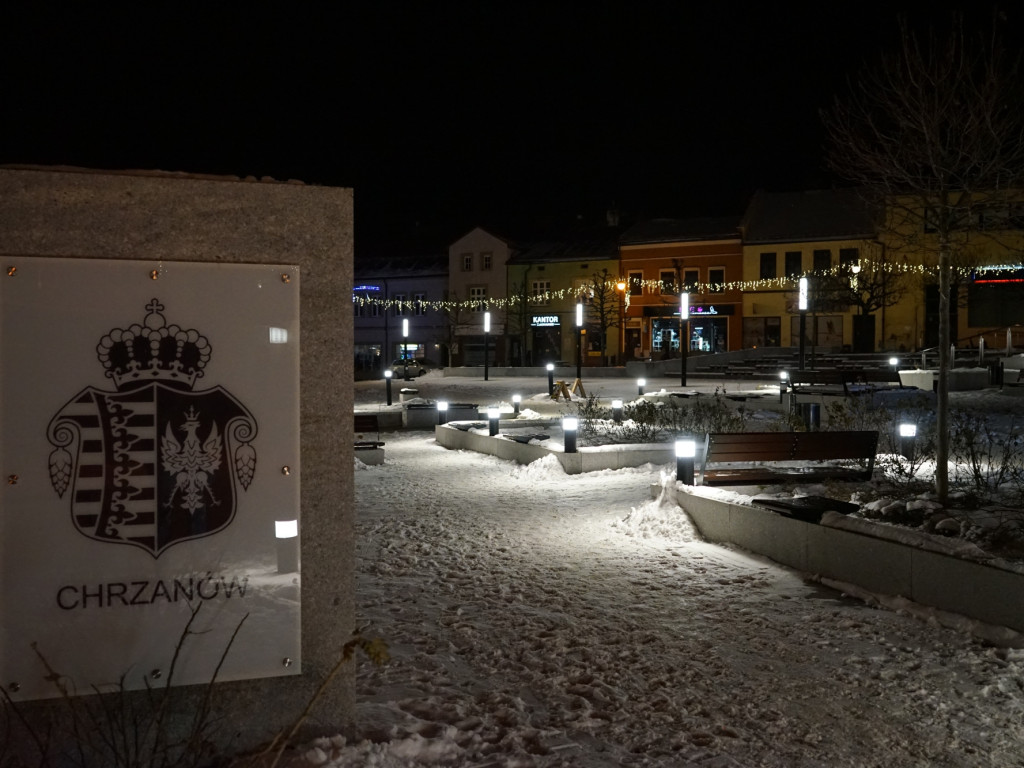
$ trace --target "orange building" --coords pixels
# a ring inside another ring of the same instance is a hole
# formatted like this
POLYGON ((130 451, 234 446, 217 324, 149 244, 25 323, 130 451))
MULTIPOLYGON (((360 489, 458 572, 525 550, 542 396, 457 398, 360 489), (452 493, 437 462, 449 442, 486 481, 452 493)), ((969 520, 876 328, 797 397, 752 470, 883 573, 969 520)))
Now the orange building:
POLYGON ((679 219, 655 219, 635 225, 623 234, 620 241, 620 273, 624 283, 624 359, 664 359, 680 356, 680 293, 687 292, 689 300, 688 354, 712 353, 740 349, 742 341, 742 282, 743 252, 738 215, 730 217, 679 219))

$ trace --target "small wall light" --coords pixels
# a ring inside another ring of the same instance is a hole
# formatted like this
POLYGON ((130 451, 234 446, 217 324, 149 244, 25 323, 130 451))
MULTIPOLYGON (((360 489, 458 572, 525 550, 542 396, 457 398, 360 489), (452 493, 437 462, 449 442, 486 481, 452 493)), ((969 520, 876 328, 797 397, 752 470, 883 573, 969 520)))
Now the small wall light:
POLYGON ((577 453, 577 437, 578 419, 575 417, 563 417, 562 424, 564 439, 564 453, 577 453))
POLYGON ((638 393, 639 397, 644 395, 644 388, 646 384, 645 378, 638 378, 637 381, 638 393))
POLYGON ((438 419, 438 424, 442 425, 446 423, 447 419, 448 401, 437 401, 438 419))
POLYGON ((518 417, 520 413, 521 395, 515 393, 512 397, 513 408, 514 416, 518 417))
POLYGON ((277 573, 292 573, 298 571, 299 548, 298 531, 298 520, 289 520, 275 521, 275 529, 277 564, 277 573))
POLYGON ((272 344, 280 344, 287 343, 288 339, 288 332, 286 328, 270 327, 269 330, 269 342, 272 344))
POLYGON ((687 485, 694 485, 694 468, 696 448, 696 444, 694 440, 690 439, 682 439, 675 442, 676 464, 676 473, 677 481, 687 485))
POLYGON ((912 460, 917 429, 916 424, 910 423, 902 423, 899 425, 900 447, 900 454, 905 458, 912 460))
POLYGON ((623 401, 620 399, 616 399, 611 402, 613 422, 621 423, 623 414, 623 401))
POLYGON ((490 436, 495 436, 498 432, 500 413, 499 409, 495 407, 488 407, 489 433, 490 436))

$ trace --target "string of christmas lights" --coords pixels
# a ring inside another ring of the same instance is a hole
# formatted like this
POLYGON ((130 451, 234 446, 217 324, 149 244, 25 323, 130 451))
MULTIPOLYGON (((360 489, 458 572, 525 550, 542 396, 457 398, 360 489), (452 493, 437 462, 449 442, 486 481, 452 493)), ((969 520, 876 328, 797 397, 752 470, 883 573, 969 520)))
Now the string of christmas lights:
MULTIPOLYGON (((810 271, 794 276, 715 283, 698 283, 690 286, 690 294, 713 295, 734 291, 748 292, 789 290, 796 291, 801 277, 806 277, 811 281, 845 276, 855 280, 857 273, 882 272, 897 275, 910 275, 937 279, 939 269, 935 266, 897 262, 871 261, 863 258, 858 262, 860 269, 855 273, 848 265, 834 266, 827 270, 810 271)), ((582 288, 576 287, 503 297, 457 301, 441 300, 377 298, 369 291, 353 293, 353 303, 362 308, 374 306, 386 311, 402 309, 410 311, 443 311, 476 310, 482 307, 495 310, 510 309, 524 301, 530 304, 541 304, 568 298, 579 299, 585 294, 592 296, 600 284, 592 283, 582 288)), ((664 288, 661 280, 630 280, 624 293, 618 289, 619 278, 603 283, 604 290, 617 297, 623 294, 628 308, 630 297, 638 286, 642 291, 654 294, 664 288)), ((1021 265, 998 265, 985 268, 988 275, 996 274, 1000 271, 1011 273, 1021 269, 1021 265)), ((969 277, 978 267, 951 267, 953 276, 962 279, 969 277)))

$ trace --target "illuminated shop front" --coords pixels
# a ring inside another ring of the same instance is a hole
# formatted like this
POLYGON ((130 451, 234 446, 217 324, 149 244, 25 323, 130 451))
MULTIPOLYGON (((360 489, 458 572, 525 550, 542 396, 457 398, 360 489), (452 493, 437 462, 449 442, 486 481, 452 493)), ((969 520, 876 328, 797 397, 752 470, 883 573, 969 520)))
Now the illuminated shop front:
MULTIPOLYGON (((729 322, 735 310, 735 305, 691 305, 687 330, 689 337, 689 352, 715 353, 728 351, 728 340, 729 322)), ((654 315, 650 319, 651 356, 655 358, 678 355, 680 326, 678 309, 666 307, 644 307, 645 315, 654 315)))

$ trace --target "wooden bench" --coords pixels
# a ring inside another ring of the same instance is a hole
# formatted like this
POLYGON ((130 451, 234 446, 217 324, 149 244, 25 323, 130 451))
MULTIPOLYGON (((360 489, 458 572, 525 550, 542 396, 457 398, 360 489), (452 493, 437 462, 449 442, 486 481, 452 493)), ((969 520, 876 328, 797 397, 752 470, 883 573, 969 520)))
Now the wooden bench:
POLYGON ((807 391, 817 391, 821 394, 841 394, 845 396, 874 390, 873 384, 896 384, 903 387, 897 370, 887 369, 814 369, 788 371, 788 378, 794 392, 807 391))
POLYGON ((367 450, 382 447, 386 444, 380 440, 380 431, 378 415, 375 413, 356 413, 354 416, 354 432, 355 436, 354 447, 357 450, 367 450), (375 433, 377 440, 372 440, 366 439, 366 433, 375 433))
POLYGON ((746 433, 709 433, 706 438, 704 455, 698 482, 704 485, 758 485, 791 482, 815 482, 829 479, 852 480, 869 480, 873 472, 878 440, 878 431, 848 431, 844 432, 768 432, 746 433), (826 464, 821 462, 841 460, 856 461, 857 466, 826 464), (756 464, 756 466, 709 468, 711 464, 742 464, 756 464), (786 466, 764 466, 779 462, 791 462, 786 466))

